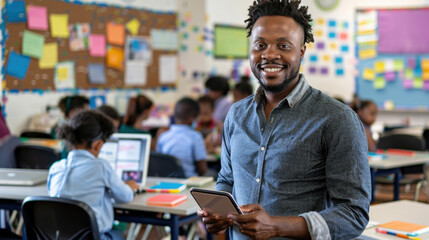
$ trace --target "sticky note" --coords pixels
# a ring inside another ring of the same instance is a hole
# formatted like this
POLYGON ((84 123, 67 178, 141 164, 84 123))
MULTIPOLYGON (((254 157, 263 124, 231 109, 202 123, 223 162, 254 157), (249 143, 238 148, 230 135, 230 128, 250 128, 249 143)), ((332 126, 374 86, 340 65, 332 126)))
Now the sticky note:
POLYGON ((377 55, 377 53, 375 49, 371 48, 372 49, 359 50, 359 58, 363 60, 366 59, 375 58, 377 55))
POLYGON ((24 79, 28 70, 29 65, 30 63, 30 59, 29 57, 18 54, 13 51, 9 52, 9 57, 7 63, 6 70, 6 74, 7 74, 20 79, 24 79))
POLYGON ((58 61, 58 46, 56 42, 52 43, 48 43, 44 44, 43 49, 43 55, 41 59, 39 61, 39 68, 44 69, 50 68, 54 68, 56 64, 58 61))
POLYGON ((412 79, 414 77, 413 70, 409 68, 406 68, 405 73, 405 78, 408 79, 412 79))
POLYGON ((315 34, 317 37, 322 37, 323 35, 323 31, 321 30, 317 30, 316 29, 315 34))
POLYGON ((56 64, 54 72, 54 80, 55 88, 58 89, 71 89, 75 88, 75 65, 73 61, 66 61, 64 62, 60 62, 56 64))
POLYGON ((415 79, 414 77, 413 88, 418 89, 423 89, 423 82, 422 78, 418 77, 416 77, 415 79))
POLYGON ((23 34, 23 43, 22 52, 23 54, 31 57, 40 58, 42 57, 43 53, 44 40, 45 40, 43 35, 38 34, 26 30, 23 34))
POLYGON ((374 64, 375 72, 378 73, 383 73, 385 70, 385 63, 382 61, 376 61, 374 64))
POLYGON ((91 56, 102 57, 104 57, 106 54, 106 43, 105 36, 100 34, 91 34, 89 38, 89 51, 91 56))
POLYGON ((326 54, 327 55, 323 55, 322 59, 323 57, 323 61, 330 61, 331 60, 331 56, 326 54))
POLYGON ((344 29, 348 29, 349 25, 350 24, 346 21, 344 21, 342 25, 343 30, 344 29))
POLYGON ((67 80, 68 74, 68 68, 66 67, 58 67, 56 72, 57 74, 57 79, 61 81, 63 81, 67 80))
POLYGON ((316 67, 312 66, 310 66, 309 69, 309 73, 311 74, 315 74, 317 70, 316 71, 316 67))
POLYGON ((336 69, 336 75, 339 76, 343 76, 344 74, 344 69, 340 68, 336 69))
POLYGON ((125 30, 124 26, 125 25, 112 23, 108 23, 106 27, 107 35, 107 42, 111 44, 122 46, 124 45, 125 37, 125 30))
POLYGON ((310 55, 310 62, 317 62, 318 60, 318 59, 317 55, 310 55))
POLYGON ((326 47, 325 46, 324 42, 317 42, 316 44, 316 48, 320 50, 322 50, 326 47))
POLYGON ((328 25, 330 27, 335 27, 336 25, 336 21, 334 20, 329 20, 328 25))
POLYGON ((330 47, 332 50, 336 50, 337 48, 337 44, 333 43, 332 44, 331 42, 330 47))
POLYGON ((374 70, 369 68, 365 68, 362 75, 363 79, 368 80, 374 80, 375 78, 375 74, 374 70))
POLYGON ((404 80, 403 82, 403 86, 405 89, 409 89, 413 88, 413 80, 404 80))
MULTIPOLYGON (((26 12, 25 3, 24 1, 20 1, 14 0, 16 1, 6 1, 6 20, 8 22, 18 23, 19 22, 25 22, 26 20, 26 12)), ((3 5, 5 2, 5 1, 3 1, 3 5)), ((4 6, 1 7, 4 8, 4 6)))
POLYGON ((322 67, 321 70, 321 74, 324 75, 328 75, 329 71, 327 67, 322 67))
POLYGON ((412 69, 414 69, 416 66, 416 59, 414 58, 408 58, 407 61, 407 66, 412 69))
POLYGON ((68 38, 69 36, 68 23, 68 14, 51 14, 50 16, 51 36, 53 37, 64 38, 68 38))
POLYGON ((314 43, 312 42, 308 43, 307 44, 307 48, 309 49, 313 49, 314 47, 314 43))
POLYGON ((342 32, 342 34, 341 32, 339 36, 340 40, 345 41, 347 41, 348 37, 348 36, 347 32, 342 32))
POLYGON ((90 83, 93 84, 105 84, 106 82, 105 69, 104 64, 88 64, 88 78, 90 83))
POLYGON ((325 20, 322 18, 318 18, 317 20, 317 24, 320 25, 324 25, 325 24, 325 20))
POLYGON ((421 67, 423 70, 424 71, 429 71, 429 59, 423 59, 425 60, 421 60, 421 67))
POLYGON ((400 71, 404 70, 404 61, 399 59, 395 59, 394 62, 394 71, 400 71))
POLYGON ((124 53, 123 49, 115 47, 110 47, 107 52, 107 66, 121 70, 123 70, 124 66, 123 67, 124 57, 124 53))
POLYGON ((140 27, 140 21, 135 18, 133 19, 126 24, 126 28, 128 31, 129 32, 133 35, 137 35, 140 27))
POLYGON ((348 52, 349 50, 349 46, 347 45, 342 45, 341 48, 341 52, 348 52))
POLYGON ((427 91, 429 90, 429 81, 424 81, 423 85, 423 89, 427 91))
POLYGON ((47 8, 45 7, 29 5, 28 7, 27 14, 27 19, 28 27, 29 29, 40 30, 48 30, 47 12, 47 8))
POLYGON ((335 39, 337 35, 336 34, 335 32, 330 32, 329 31, 328 36, 330 39, 335 39))
POLYGON ((396 75, 395 72, 391 71, 387 72, 385 72, 384 76, 386 81, 394 81, 396 79, 396 75))
POLYGON ((384 89, 386 85, 385 79, 382 77, 376 77, 374 83, 374 88, 377 89, 384 89))
POLYGON ((335 57, 335 62, 336 64, 340 64, 343 63, 343 58, 341 57, 335 57))
POLYGON ((394 71, 394 61, 392 59, 388 59, 386 60, 385 61, 385 66, 384 68, 386 72, 389 72, 394 71))
POLYGON ((429 81, 429 71, 424 71, 422 75, 423 80, 425 81, 429 81))

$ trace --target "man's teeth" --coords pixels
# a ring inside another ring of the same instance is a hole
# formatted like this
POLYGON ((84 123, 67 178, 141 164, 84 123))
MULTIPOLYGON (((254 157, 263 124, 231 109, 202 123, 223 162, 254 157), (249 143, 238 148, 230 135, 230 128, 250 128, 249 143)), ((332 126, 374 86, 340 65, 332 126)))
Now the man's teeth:
POLYGON ((274 72, 281 71, 281 68, 264 68, 264 71, 269 72, 274 72))

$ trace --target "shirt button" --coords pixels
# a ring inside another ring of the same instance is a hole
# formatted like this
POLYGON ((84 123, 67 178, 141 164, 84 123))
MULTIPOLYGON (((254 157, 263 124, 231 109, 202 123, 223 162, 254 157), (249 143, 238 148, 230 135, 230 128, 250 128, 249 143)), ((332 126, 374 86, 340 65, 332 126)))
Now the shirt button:
POLYGON ((260 183, 258 182, 260 182, 260 178, 256 178, 256 182, 260 183))
POLYGON ((261 128, 261 131, 263 131, 263 128, 261 128))
POLYGON ((263 147, 261 147, 261 151, 264 151, 265 148, 263 147))

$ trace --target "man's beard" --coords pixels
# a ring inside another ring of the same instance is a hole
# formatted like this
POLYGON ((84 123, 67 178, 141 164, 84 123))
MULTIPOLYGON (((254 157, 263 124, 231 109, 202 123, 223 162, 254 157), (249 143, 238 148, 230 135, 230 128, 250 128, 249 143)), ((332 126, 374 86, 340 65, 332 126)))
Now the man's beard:
POLYGON ((257 78, 259 83, 266 92, 277 93, 281 92, 286 89, 297 76, 298 76, 299 72, 299 66, 294 72, 292 68, 292 70, 291 75, 286 75, 282 82, 279 84, 271 86, 268 85, 263 83, 262 82, 259 78, 257 78))

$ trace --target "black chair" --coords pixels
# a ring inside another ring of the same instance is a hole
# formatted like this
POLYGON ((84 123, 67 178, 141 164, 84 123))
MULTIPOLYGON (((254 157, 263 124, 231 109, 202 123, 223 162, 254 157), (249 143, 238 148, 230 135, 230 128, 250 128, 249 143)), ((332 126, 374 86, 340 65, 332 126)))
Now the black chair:
POLYGON ((59 160, 59 156, 54 149, 48 147, 32 145, 20 145, 15 148, 14 154, 17 168, 36 169, 48 169, 55 161, 59 160))
POLYGON ((30 196, 25 198, 22 205, 22 211, 27 239, 49 239, 90 240, 99 240, 100 238, 96 217, 94 211, 86 204, 80 201, 68 199, 42 196, 30 196))
POLYGON ((429 129, 426 129, 424 130, 422 135, 425 142, 425 149, 428 150, 429 150, 429 129))
POLYGON ((25 138, 33 138, 50 139, 54 139, 52 135, 48 133, 35 131, 25 131, 21 133, 20 137, 25 138))
POLYGON ((181 178, 185 178, 185 176, 181 163, 178 159, 173 156, 152 151, 150 154, 148 173, 148 176, 160 177, 181 178))

